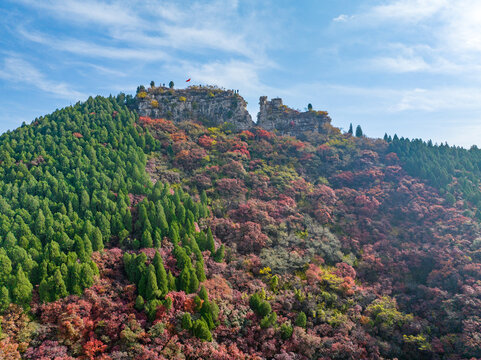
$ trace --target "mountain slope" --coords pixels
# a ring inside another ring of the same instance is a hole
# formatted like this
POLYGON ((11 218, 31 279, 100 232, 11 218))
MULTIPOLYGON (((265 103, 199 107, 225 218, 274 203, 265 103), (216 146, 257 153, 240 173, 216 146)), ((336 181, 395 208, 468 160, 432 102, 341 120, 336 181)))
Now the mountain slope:
MULTIPOLYGON (((96 97, 46 116, 0 137, 1 236, 0 273, 3 339, 0 343, 0 354, 5 358, 47 359, 94 358, 116 359, 145 358, 229 359, 394 358, 480 358, 481 265, 476 201, 457 191, 455 201, 446 193, 446 180, 439 189, 413 176, 430 179, 412 169, 413 160, 422 150, 404 151, 397 139, 390 142, 343 134, 327 122, 316 131, 295 131, 297 137, 283 136, 255 127, 240 131, 225 122, 180 121, 136 115, 134 99, 120 95, 116 99, 96 97)), ((476 154, 456 150, 455 162, 468 169, 476 154)))

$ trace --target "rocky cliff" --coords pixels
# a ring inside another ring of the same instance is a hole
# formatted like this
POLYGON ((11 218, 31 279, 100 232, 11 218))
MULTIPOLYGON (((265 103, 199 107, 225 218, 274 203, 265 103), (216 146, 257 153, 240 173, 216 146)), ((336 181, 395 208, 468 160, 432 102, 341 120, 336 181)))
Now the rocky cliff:
POLYGON ((290 108, 283 104, 282 99, 276 98, 268 101, 266 96, 260 97, 260 109, 257 124, 254 123, 246 108, 246 101, 236 91, 219 89, 213 86, 192 86, 186 89, 172 89, 164 87, 153 87, 146 89, 140 86, 136 96, 136 109, 140 116, 145 116, 153 118, 164 118, 177 122, 188 120, 196 120, 207 126, 217 126, 226 123, 230 123, 238 130, 247 130, 257 125, 267 130, 282 135, 300 136, 306 131, 323 132, 323 126, 332 122, 326 111, 314 111, 300 112, 290 108))
POLYGON ((136 97, 136 104, 137 110, 140 116, 147 116, 153 118, 165 118, 177 122, 185 120, 197 120, 208 126, 216 126, 226 123, 231 123, 236 129, 243 130, 248 129, 254 126, 252 119, 246 108, 246 102, 237 92, 230 90, 224 90, 211 86, 193 86, 186 89, 171 89, 164 87, 155 87, 147 89, 140 89, 136 97))
POLYGON ((267 100, 267 96, 262 96, 260 99, 260 110, 258 114, 258 118, 257 125, 269 131, 273 131, 279 134, 283 135, 287 134, 292 135, 299 135, 307 131, 322 132, 323 125, 332 122, 326 111, 315 111, 311 110, 306 112, 300 112, 290 108, 283 104, 282 99, 278 98, 275 98, 270 101, 267 100))

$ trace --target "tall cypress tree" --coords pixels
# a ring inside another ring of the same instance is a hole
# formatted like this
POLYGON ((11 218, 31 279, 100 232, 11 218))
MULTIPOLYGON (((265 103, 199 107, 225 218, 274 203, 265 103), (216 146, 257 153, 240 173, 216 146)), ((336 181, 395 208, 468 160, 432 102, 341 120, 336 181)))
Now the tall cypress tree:
POLYGON ((148 268, 147 277, 146 288, 145 292, 147 301, 152 300, 157 298, 159 294, 159 292, 155 270, 154 265, 150 264, 148 268))
POLYGON ((49 286, 51 293, 51 299, 55 301, 68 295, 67 289, 60 270, 61 269, 57 268, 53 276, 49 278, 49 286))
POLYGON ((28 308, 32 297, 32 293, 33 287, 29 280, 23 271, 22 267, 19 265, 15 278, 15 280, 12 292, 13 300, 18 304, 24 307, 24 308, 28 308))
POLYGON ((92 247, 94 251, 99 251, 103 250, 104 246, 103 241, 102 234, 99 228, 97 227, 96 227, 93 232, 92 237, 92 247))
POLYGON ((157 280, 158 288, 160 291, 162 295, 163 295, 167 294, 169 290, 167 274, 163 263, 162 258, 159 252, 156 252, 156 253, 153 260, 153 267, 154 265, 157 280))
POLYGON ((153 247, 153 242, 152 237, 150 232, 151 231, 145 230, 142 235, 141 242, 141 247, 144 248, 149 248, 153 247))
POLYGON ((215 254, 215 243, 213 237, 212 232, 210 228, 208 228, 207 237, 207 243, 206 250, 209 250, 213 256, 214 252, 215 254))

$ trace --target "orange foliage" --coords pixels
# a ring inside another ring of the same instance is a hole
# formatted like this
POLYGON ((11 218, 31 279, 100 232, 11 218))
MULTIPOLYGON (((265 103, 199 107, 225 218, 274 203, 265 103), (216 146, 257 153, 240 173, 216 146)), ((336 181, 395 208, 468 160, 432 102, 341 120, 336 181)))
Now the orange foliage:
POLYGON ((72 135, 77 138, 83 138, 83 135, 77 132, 74 132, 72 135))
POLYGON ((188 139, 187 138, 185 134, 186 133, 180 132, 178 132, 171 134, 171 139, 175 142, 184 142, 188 139))
POLYGON ((184 304, 184 311, 191 313, 194 313, 196 308, 196 304, 195 303, 194 298, 187 298, 184 304))
POLYGON ((210 279, 203 282, 203 284, 208 292, 210 297, 214 299, 224 299, 232 302, 233 296, 233 291, 226 279, 219 275, 215 275, 210 279))
POLYGON ((88 342, 84 344, 83 348, 84 348, 85 355, 91 360, 99 359, 103 359, 106 357, 102 356, 103 352, 107 349, 107 345, 106 345, 101 341, 97 339, 93 338, 91 338, 88 342))
POLYGON ((1 341, 0 344, 0 359, 7 360, 20 360, 21 358, 20 354, 18 350, 18 344, 11 342, 11 340, 8 336, 7 338, 1 341))

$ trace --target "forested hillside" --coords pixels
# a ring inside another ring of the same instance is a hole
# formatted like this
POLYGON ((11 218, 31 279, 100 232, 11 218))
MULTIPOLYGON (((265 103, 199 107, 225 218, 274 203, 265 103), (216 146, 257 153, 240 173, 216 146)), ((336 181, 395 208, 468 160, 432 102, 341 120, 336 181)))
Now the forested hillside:
POLYGON ((229 122, 213 127, 198 121, 156 119, 138 115, 131 106, 133 101, 123 96, 91 99, 40 118, 0 137, 0 298, 1 322, 0 359, 19 359, 462 359, 481 358, 481 240, 479 223, 481 151, 476 148, 469 150, 398 138, 372 139, 345 133, 325 122, 320 131, 304 132, 297 137, 281 136, 258 127, 238 132, 229 122))

